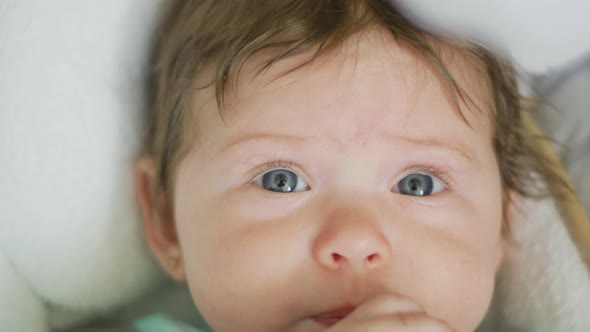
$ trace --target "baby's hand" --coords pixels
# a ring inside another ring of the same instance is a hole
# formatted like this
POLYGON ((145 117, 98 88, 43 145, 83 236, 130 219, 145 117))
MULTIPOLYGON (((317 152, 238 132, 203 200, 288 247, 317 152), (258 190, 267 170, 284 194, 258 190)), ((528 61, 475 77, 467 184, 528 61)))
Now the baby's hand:
POLYGON ((430 332, 450 332, 454 330, 444 322, 427 315, 419 305, 408 299, 392 295, 381 295, 367 301, 354 310, 351 314, 326 331, 329 332, 357 332, 361 331, 366 332, 409 332, 413 331, 430 332))

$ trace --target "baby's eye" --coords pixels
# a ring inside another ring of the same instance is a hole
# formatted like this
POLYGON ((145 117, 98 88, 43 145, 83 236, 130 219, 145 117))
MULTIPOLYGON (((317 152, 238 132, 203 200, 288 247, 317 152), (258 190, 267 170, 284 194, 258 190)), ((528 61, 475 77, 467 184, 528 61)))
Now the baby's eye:
POLYGON ((254 182, 257 185, 262 187, 267 190, 276 192, 285 193, 302 191, 309 190, 308 185, 295 174, 291 171, 284 169, 276 169, 265 173, 255 179, 254 182))
POLYGON ((421 173, 413 173, 406 176, 398 182, 396 186, 392 189, 393 192, 398 193, 405 195, 420 196, 428 196, 439 192, 444 190, 444 186, 441 181, 430 175, 425 174, 421 173))

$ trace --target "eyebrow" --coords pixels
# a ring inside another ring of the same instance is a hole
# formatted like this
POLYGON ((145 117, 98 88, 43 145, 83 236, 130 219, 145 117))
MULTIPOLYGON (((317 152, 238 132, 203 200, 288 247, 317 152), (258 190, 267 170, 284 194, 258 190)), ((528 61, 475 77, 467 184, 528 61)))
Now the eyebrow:
POLYGON ((400 136, 389 136, 388 134, 390 140, 397 141, 405 141, 424 146, 434 147, 440 150, 444 150, 464 159, 471 163, 477 163, 477 160, 472 153, 468 152, 464 149, 449 144, 441 141, 437 139, 425 138, 404 137, 400 136))
MULTIPOLYGON (((302 136, 268 133, 259 132, 261 133, 252 133, 241 136, 222 147, 217 153, 218 156, 225 154, 243 144, 258 141, 293 142, 303 143, 311 141, 315 138, 312 136, 302 136)), ((472 163, 477 163, 477 159, 470 153, 458 147, 449 144, 437 139, 431 138, 423 138, 400 136, 386 134, 382 135, 385 139, 391 142, 409 142, 418 145, 435 148, 439 150, 445 151, 466 161, 472 163)))
POLYGON ((309 141, 313 139, 313 137, 298 136, 292 135, 287 135, 281 134, 281 135, 270 133, 252 133, 240 136, 236 139, 231 140, 228 144, 224 145, 216 154, 221 155, 243 144, 254 141, 259 141, 266 140, 273 141, 296 142, 305 142, 309 141))

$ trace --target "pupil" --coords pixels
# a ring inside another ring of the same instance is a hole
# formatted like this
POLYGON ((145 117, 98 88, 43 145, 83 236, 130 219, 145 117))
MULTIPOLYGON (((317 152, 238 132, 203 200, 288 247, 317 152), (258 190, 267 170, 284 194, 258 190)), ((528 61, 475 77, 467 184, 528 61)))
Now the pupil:
POLYGON ((285 187, 286 183, 286 178, 285 174, 278 174, 276 178, 275 179, 275 183, 278 187, 282 188, 285 187))
POLYGON ((415 178, 410 181, 410 187, 412 191, 418 191, 419 187, 419 181, 415 178))

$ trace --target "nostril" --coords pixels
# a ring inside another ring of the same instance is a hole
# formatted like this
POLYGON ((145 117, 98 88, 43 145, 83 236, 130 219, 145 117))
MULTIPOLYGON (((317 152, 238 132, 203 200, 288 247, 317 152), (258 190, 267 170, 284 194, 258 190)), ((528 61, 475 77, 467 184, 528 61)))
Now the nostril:
MULTIPOLYGON (((371 264, 378 263, 381 259, 381 255, 378 253, 374 253, 365 257, 365 262, 371 264)), ((347 259, 346 257, 340 254, 336 253, 331 253, 332 262, 337 263, 342 263, 348 260, 347 259)))
POLYGON ((332 253, 332 258, 334 262, 338 263, 344 260, 345 258, 341 255, 337 253, 332 253))
POLYGON ((366 257, 367 262, 370 263, 374 263, 379 261, 381 257, 380 256, 377 252, 366 257))

